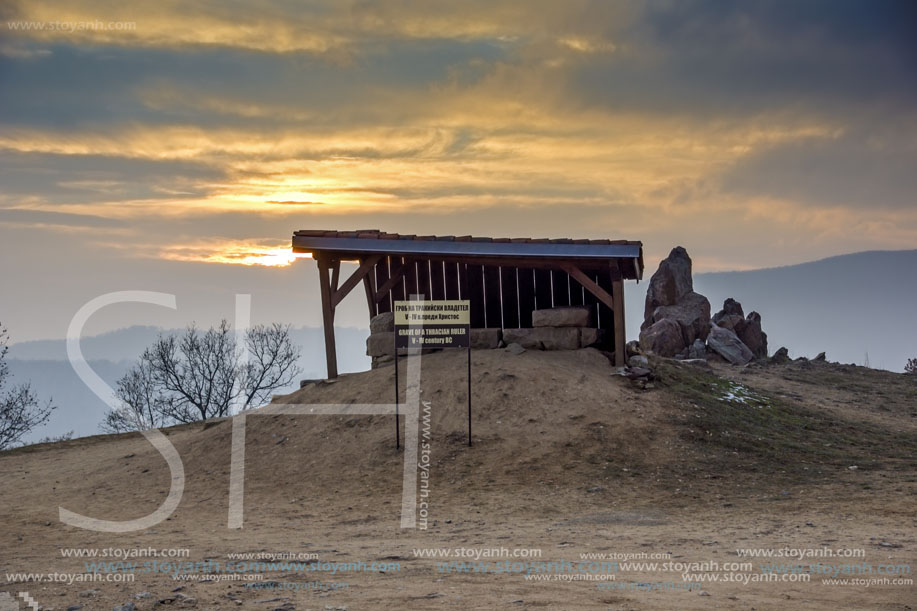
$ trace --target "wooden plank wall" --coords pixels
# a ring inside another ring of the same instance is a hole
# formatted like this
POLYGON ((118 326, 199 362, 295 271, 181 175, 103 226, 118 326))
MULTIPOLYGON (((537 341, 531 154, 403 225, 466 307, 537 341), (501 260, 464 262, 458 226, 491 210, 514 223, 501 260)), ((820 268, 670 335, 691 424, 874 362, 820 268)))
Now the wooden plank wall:
MULTIPOLYGON (((469 299, 471 303, 471 327, 531 328, 533 310, 570 305, 585 305, 593 308, 595 325, 609 332, 608 343, 613 345, 614 318, 612 310, 600 302, 578 282, 563 271, 555 270, 459 264, 433 260, 406 260, 402 257, 390 256, 380 261, 372 272, 372 285, 377 288, 382 286, 394 275, 404 270, 402 277, 392 288, 391 294, 384 296, 375 302, 371 315, 391 311, 393 302, 415 293, 422 294, 428 299, 469 299)), ((609 293, 613 292, 611 275, 589 272, 588 276, 609 293)))

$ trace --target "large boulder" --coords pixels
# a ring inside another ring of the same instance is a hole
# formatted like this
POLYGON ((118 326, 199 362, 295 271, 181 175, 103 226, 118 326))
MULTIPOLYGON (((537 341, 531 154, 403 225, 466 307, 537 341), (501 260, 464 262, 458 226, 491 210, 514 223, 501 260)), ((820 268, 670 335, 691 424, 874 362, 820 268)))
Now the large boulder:
POLYGON ((367 348, 366 351, 367 356, 376 357, 395 354, 394 339, 394 332, 382 332, 380 333, 374 333, 368 336, 366 343, 367 348))
POLYGON ((580 348, 581 329, 575 327, 540 327, 536 328, 504 329, 502 338, 506 344, 516 343, 527 349, 554 350, 574 350, 580 348))
POLYGON ((743 317, 745 317, 741 303, 732 298, 727 298, 724 302, 723 309, 714 316, 714 321, 719 325, 718 318, 733 315, 737 315, 743 317))
POLYGON ((713 316, 713 323, 721 327, 729 329, 740 335, 745 326, 745 316, 741 304, 732 298, 728 298, 724 301, 723 308, 713 316))
POLYGON ((678 246, 671 251, 668 257, 661 262, 659 267, 650 280, 646 295, 643 328, 648 327, 656 322, 651 319, 656 309, 662 306, 671 306, 679 302, 684 296, 693 291, 692 268, 692 261, 683 247, 678 246))
POLYGON ((602 344, 605 340, 605 330, 591 327, 579 327, 580 335, 580 346, 581 348, 593 346, 598 344, 602 344))
POLYGON ((370 321, 370 330, 371 334, 393 332, 394 330, 394 314, 391 312, 384 312, 386 313, 381 313, 373 317, 370 321))
POLYGON ((751 312, 746 318, 741 304, 732 298, 727 298, 723 304, 723 308, 713 316, 713 323, 722 328, 730 330, 749 348, 756 358, 765 358, 767 354, 767 336, 763 331, 761 325, 761 316, 756 312, 751 312))
POLYGON ((532 314, 532 327, 587 327, 591 326, 591 308, 584 306, 570 306, 536 310, 532 314))
POLYGON ((710 315, 710 304, 706 297, 692 291, 683 296, 677 304, 658 307, 652 314, 651 325, 664 319, 672 319, 680 325, 682 331, 684 346, 690 346, 697 339, 705 340, 711 328, 710 315))
POLYGON ((749 348, 756 358, 767 358, 767 336, 763 331, 761 325, 761 316, 756 312, 751 312, 745 320, 741 328, 735 331, 740 340, 749 348))
POLYGON ((731 330, 737 334, 741 334, 746 326, 746 321, 744 317, 735 314, 718 317, 713 317, 713 323, 723 328, 731 330))
POLYGON ((754 354, 739 338, 732 330, 713 324, 707 339, 707 346, 720 355, 729 362, 736 365, 744 365, 754 359, 754 354))
POLYGON ((662 318, 640 332, 640 347, 642 351, 649 352, 666 357, 673 357, 686 347, 681 325, 673 319, 669 318, 662 318))
POLYGON ((395 359, 394 355, 385 355, 377 357, 372 357, 371 362, 371 368, 376 369, 393 364, 395 359))
POLYGON ((785 347, 780 347, 774 354, 768 362, 776 364, 783 364, 788 362, 791 360, 788 354, 788 349, 785 347))
POLYGON ((472 349, 494 349, 498 347, 502 338, 502 328, 472 328, 470 331, 470 345, 472 349))

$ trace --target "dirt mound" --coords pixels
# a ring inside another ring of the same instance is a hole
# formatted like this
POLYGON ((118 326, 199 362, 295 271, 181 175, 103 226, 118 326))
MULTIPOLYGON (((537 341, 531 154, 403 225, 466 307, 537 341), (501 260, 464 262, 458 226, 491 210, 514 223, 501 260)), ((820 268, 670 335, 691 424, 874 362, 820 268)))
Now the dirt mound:
MULTIPOLYGON (((60 547, 188 547, 194 560, 227 559, 229 553, 313 552, 323 560, 395 561, 399 571, 348 573, 349 592, 302 589, 280 593, 277 608, 336 608, 440 608, 444 603, 481 608, 530 605, 553 608, 657 607, 704 608, 709 601, 683 592, 616 592, 560 581, 534 585, 515 574, 493 589, 494 575, 443 575, 434 562, 411 554, 414 548, 473 546, 542 548, 546 559, 573 558, 584 552, 653 549, 699 560, 743 546, 863 547, 911 561, 915 537, 906 521, 912 507, 917 436, 917 378, 821 362, 735 368, 723 365, 707 369, 666 360, 654 362, 657 380, 646 390, 619 376, 601 351, 510 353, 500 350, 473 352, 473 448, 466 447, 466 354, 458 350, 422 356, 421 397, 430 407, 431 486, 429 531, 399 529, 404 453, 394 448, 394 421, 389 415, 271 415, 279 404, 357 404, 393 402, 393 367, 386 367, 306 387, 246 416, 244 529, 227 529, 232 420, 169 428, 166 433, 182 457, 187 478, 183 499, 170 519, 144 531, 113 536, 64 526, 58 519, 58 507, 112 521, 141 517, 160 505, 170 487, 169 469, 156 450, 138 434, 94 437, 0 453, 0 485, 5 492, 0 535, 0 565, 6 571, 85 571, 84 562, 61 556, 60 547)), ((139 609, 152 609, 177 586, 172 575, 140 575, 137 583, 79 585, 41 582, 21 576, 7 578, 6 592, 30 591, 47 607, 49 599, 101 610, 133 600, 139 609), (132 597, 153 590, 152 599, 132 597)), ((247 589, 243 583, 206 580, 180 585, 199 607, 219 609, 275 599, 279 593, 247 589)), ((721 608, 744 608, 784 599, 779 588, 706 584, 721 608)), ((866 607, 872 598, 812 583, 807 608, 835 608, 846 596, 866 607)), ((636 573, 618 578, 632 582, 668 582, 681 577, 636 573)), ((317 576, 291 571, 270 576, 278 583, 308 582, 317 576)), ((890 602, 901 601, 902 589, 871 589, 890 602)))

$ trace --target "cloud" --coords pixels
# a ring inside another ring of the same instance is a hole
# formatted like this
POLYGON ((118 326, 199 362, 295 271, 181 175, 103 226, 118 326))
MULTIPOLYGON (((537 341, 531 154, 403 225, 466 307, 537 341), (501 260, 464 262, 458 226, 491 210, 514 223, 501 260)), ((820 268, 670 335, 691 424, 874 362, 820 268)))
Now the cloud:
MULTIPOLYGON (((11 57, 0 66, 0 178, 6 188, 0 202, 43 209, 66 205, 67 212, 136 223, 168 245, 289 234, 292 224, 363 226, 369 217, 395 231, 402 225, 473 222, 466 232, 490 234, 488 218, 499 218, 503 227, 524 216, 525 234, 605 232, 630 238, 655 235, 662 241, 683 230, 709 237, 728 226, 752 233, 768 213, 771 232, 813 232, 839 240, 850 233, 849 222, 861 223, 864 194, 878 195, 887 209, 865 235, 875 236, 906 208, 914 185, 908 168, 914 131, 914 47, 902 25, 909 10, 888 4, 867 9, 775 3, 665 2, 574 2, 362 3, 226 2, 203 9, 169 1, 149 6, 82 0, 74 3, 20 4, 15 20, 133 21, 137 29, 21 30, 9 37, 18 49, 51 51, 46 57, 11 57)), ((899 239, 916 233, 907 219, 897 229, 899 239)))
POLYGON ((113 150, 105 154, 95 154, 87 150, 82 154, 68 154, 53 151, 54 146, 45 147, 37 145, 26 151, 0 150, 0 180, 5 198, 13 200, 25 198, 47 204, 71 205, 76 204, 98 204, 168 198, 175 200, 205 196, 226 176, 222 168, 189 160, 137 159, 120 156, 113 150))
POLYGON ((815 206, 842 206, 864 209, 912 209, 917 206, 917 148, 914 143, 915 122, 902 131, 882 126, 875 117, 872 123, 865 121, 832 137, 802 139, 764 148, 740 160, 725 172, 721 179, 722 188, 727 192, 742 195, 763 196, 815 206))
POLYGON ((150 258, 168 261, 237 265, 246 266, 283 267, 291 265, 296 259, 311 258, 310 254, 293 253, 289 241, 283 242, 267 239, 224 240, 214 239, 203 239, 190 243, 154 244, 136 244, 126 251, 120 243, 110 243, 105 246, 122 251, 125 257, 136 258, 150 258))
POLYGON ((217 47, 246 49, 274 53, 301 52, 324 56, 340 63, 377 51, 378 44, 393 40, 448 40, 465 41, 494 40, 506 44, 528 39, 570 38, 574 35, 593 39, 601 24, 622 19, 630 9, 626 4, 571 0, 561 6, 550 0, 510 0, 497 4, 487 0, 467 0, 461 3, 432 3, 415 0, 379 3, 362 1, 314 0, 306 4, 290 0, 266 0, 256 3, 231 1, 199 7, 175 0, 163 0, 153 5, 128 5, 112 0, 61 0, 37 4, 21 1, 14 4, 7 18, 15 24, 8 29, 16 35, 32 39, 82 45, 181 48, 217 47), (23 22, 40 23, 45 26, 23 26, 23 22), (79 27, 75 24, 98 24, 94 27, 79 27))
POLYGON ((917 49, 912 30, 917 20, 917 7, 908 2, 846 3, 823 1, 800 3, 782 2, 727 3, 716 0, 688 0, 681 2, 649 2, 642 4, 628 27, 621 53, 594 57, 572 67, 569 77, 574 98, 592 106, 633 108, 638 106, 652 112, 668 112, 699 116, 749 115, 780 107, 792 110, 850 113, 852 107, 877 104, 905 109, 917 102, 917 49))
POLYGON ((91 215, 42 210, 15 208, 0 208, 0 224, 17 224, 39 226, 81 227, 98 228, 118 228, 126 226, 123 221, 91 215))
POLYGON ((48 57, 53 53, 50 49, 40 48, 31 48, 25 45, 21 46, 0 45, 0 57, 4 57, 16 59, 34 59, 48 57))
POLYGON ((303 206, 324 205, 324 202, 314 201, 303 201, 291 200, 281 201, 273 200, 269 200, 265 203, 277 205, 298 206, 303 206))

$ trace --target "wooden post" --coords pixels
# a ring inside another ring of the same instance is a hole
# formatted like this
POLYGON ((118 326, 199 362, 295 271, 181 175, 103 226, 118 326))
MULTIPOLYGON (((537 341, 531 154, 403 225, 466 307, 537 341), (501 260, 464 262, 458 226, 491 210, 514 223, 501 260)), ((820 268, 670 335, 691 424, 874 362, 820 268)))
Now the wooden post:
POLYGON ((374 270, 363 277, 364 286, 369 312, 370 321, 376 314, 375 292, 374 285, 375 285, 374 270))
POLYGON ((613 309, 614 323, 614 335, 615 363, 616 367, 622 367, 626 365, 626 355, 625 350, 626 336, 624 306, 624 285, 623 280, 619 279, 612 280, 612 296, 614 305, 613 309))
POLYGON ((327 378, 332 379, 338 377, 334 331, 333 325, 334 321, 334 306, 332 302, 332 288, 329 272, 332 268, 332 262, 323 256, 317 256, 316 260, 319 272, 320 293, 321 297, 327 370, 327 378))
POLYGON ((333 296, 338 290, 339 285, 340 269, 340 260, 336 260, 332 262, 331 291, 333 296))

